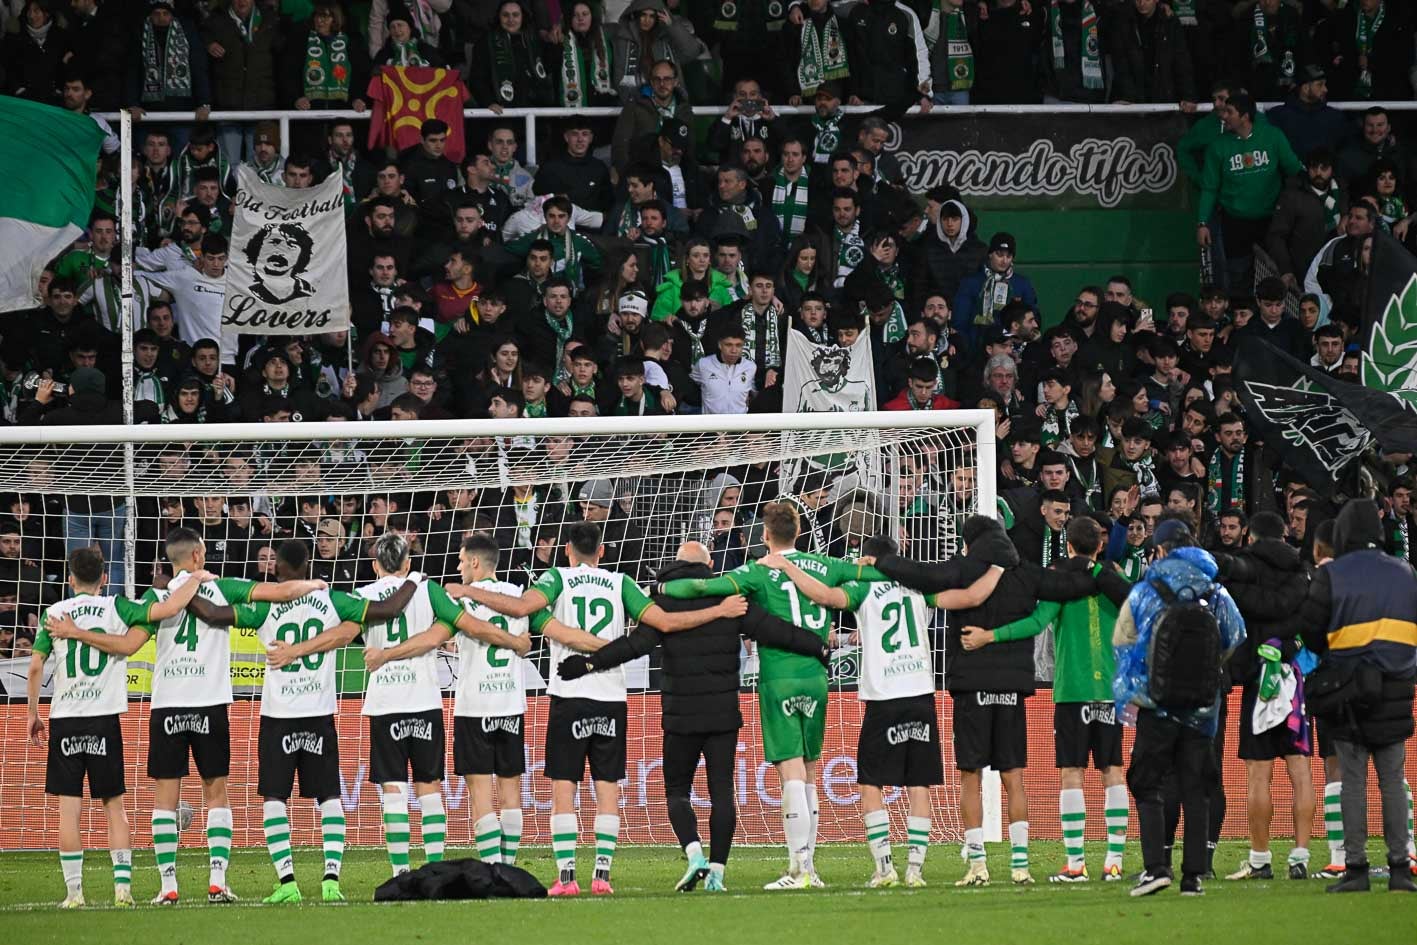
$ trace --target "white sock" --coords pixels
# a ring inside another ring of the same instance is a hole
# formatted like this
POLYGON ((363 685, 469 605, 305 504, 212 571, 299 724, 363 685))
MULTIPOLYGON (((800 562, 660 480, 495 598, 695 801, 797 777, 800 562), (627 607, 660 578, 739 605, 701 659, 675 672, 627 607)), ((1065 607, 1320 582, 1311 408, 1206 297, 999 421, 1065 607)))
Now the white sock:
POLYGON ((115 893, 126 891, 131 891, 131 874, 132 868, 131 849, 116 849, 111 851, 111 859, 115 889, 115 893))
POLYGON ((324 878, 337 880, 340 876, 346 841, 346 820, 342 800, 337 797, 327 799, 317 805, 322 829, 322 844, 324 859, 324 878))
POLYGON ((576 814, 570 814, 553 814, 550 819, 550 825, 554 857, 561 882, 575 882, 576 848, 578 833, 578 824, 576 814))
POLYGON ((696 859, 704 857, 702 845, 700 841, 692 841, 684 847, 684 851, 687 858, 691 862, 696 859))
POLYGON ((792 868, 799 873, 810 873, 813 869, 810 836, 810 818, 804 782, 799 780, 785 782, 782 792, 782 804, 787 846, 792 859, 792 868))
POLYGON ((519 807, 502 809, 500 819, 502 843, 501 860, 505 865, 515 865, 523 831, 523 810, 519 807))
POLYGON ((1082 869, 1085 865, 1084 846, 1086 815, 1085 795, 1083 789, 1061 789, 1059 796, 1060 821, 1067 860, 1067 868, 1074 871, 1082 869))
POLYGON ((1113 866, 1121 867, 1126 843, 1129 804, 1126 786, 1119 784, 1105 787, 1104 814, 1108 840, 1105 867, 1109 868, 1113 866))
POLYGON ((1011 869, 1028 869, 1029 865, 1028 854, 1028 821, 1017 821, 1009 824, 1009 837, 1011 849, 1011 869))
POLYGON ((1324 784, 1323 808, 1327 842, 1330 852, 1330 865, 1341 867, 1346 866, 1346 854, 1344 843, 1342 820, 1341 799, 1342 781, 1335 781, 1324 784))
POLYGON ((926 858, 931 827, 931 821, 929 817, 908 816, 907 821, 908 855, 908 864, 911 869, 918 871, 922 870, 926 858))
POLYGON ((155 810, 151 814, 152 834, 156 865, 159 871, 161 883, 161 893, 177 892, 177 876, 176 853, 178 845, 177 815, 175 810, 155 810))
POLYGON ((1272 864, 1272 851, 1257 851, 1251 848, 1249 852, 1249 862, 1251 866, 1257 869, 1264 866, 1272 864))
POLYGON ((885 810, 869 811, 862 816, 869 850, 875 862, 877 874, 883 875, 893 870, 893 861, 890 840, 890 830, 889 815, 885 810))
POLYGON ((443 859, 446 833, 446 817, 441 793, 435 792, 419 797, 422 842, 427 862, 438 862, 443 859))
POLYGON ((279 800, 266 800, 263 804, 263 830, 270 858, 279 881, 286 882, 294 879, 293 857, 291 850, 291 834, 286 803, 279 800))
POLYGON ((725 864, 711 862, 709 865, 710 872, 716 874, 721 880, 725 871, 725 864))
POLYGON ((386 846, 392 873, 396 875, 410 872, 409 853, 410 835, 407 794, 401 789, 391 792, 381 792, 381 800, 386 846))
POLYGON ((986 857, 984 843, 984 832, 982 828, 970 828, 965 830, 966 857, 972 866, 975 862, 984 865, 986 857))
POLYGON ((84 851, 81 849, 73 852, 59 852, 61 868, 69 897, 82 897, 82 881, 84 851))
POLYGON ((1410 784, 1405 778, 1403 784, 1407 807, 1407 831, 1408 835, 1407 846, 1407 852, 1409 857, 1417 856, 1417 845, 1414 841, 1414 802, 1412 789, 1410 784))
POLYGON ((805 790, 809 816, 809 851, 814 859, 817 842, 819 821, 819 796, 816 783, 805 784, 805 790))
POLYGON ((596 850, 594 878, 608 881, 618 840, 620 825, 619 815, 597 815, 594 819, 594 828, 596 843, 596 850))
POLYGON ((501 863, 502 832, 498 818, 495 813, 488 813, 477 819, 473 826, 475 845, 481 860, 489 864, 496 864, 501 863))
POLYGON ((1292 865, 1298 863, 1308 864, 1310 860, 1310 851, 1305 847, 1296 847, 1292 848, 1288 856, 1288 863, 1292 865))
POLYGON ((207 810, 206 829, 210 861, 209 886, 226 888, 226 873, 228 868, 232 839, 233 817, 230 808, 211 808, 207 810))

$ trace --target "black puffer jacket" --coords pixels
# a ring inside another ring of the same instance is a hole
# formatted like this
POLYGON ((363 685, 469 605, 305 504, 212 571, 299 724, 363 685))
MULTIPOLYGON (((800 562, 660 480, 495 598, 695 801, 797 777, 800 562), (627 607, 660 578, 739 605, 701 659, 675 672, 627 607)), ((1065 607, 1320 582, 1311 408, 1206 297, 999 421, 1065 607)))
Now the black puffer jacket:
MULTIPOLYGON (((825 646, 819 637, 771 615, 753 604, 744 617, 735 620, 718 619, 692 630, 667 635, 642 623, 631 633, 611 643, 586 659, 594 671, 609 669, 648 654, 655 646, 662 645, 662 726, 664 733, 691 734, 735 731, 742 726, 739 667, 740 635, 783 650, 822 658, 825 646)), ((693 562, 673 561, 659 571, 660 581, 714 577, 710 567, 693 562)), ((722 598, 680 600, 656 594, 655 601, 667 611, 691 611, 713 606, 722 598)))
POLYGON ((895 555, 878 558, 876 565, 885 575, 924 594, 968 587, 996 563, 1006 569, 992 595, 981 606, 951 613, 946 634, 945 655, 946 688, 952 692, 1019 692, 1031 694, 1035 689, 1034 642, 1030 639, 1000 643, 974 651, 965 651, 959 635, 965 625, 993 629, 1031 614, 1039 600, 1065 601, 1082 598, 1102 591, 1120 605, 1131 588, 1117 575, 1107 572, 1095 580, 1090 573, 1047 570, 1032 564, 1020 564, 1017 551, 998 522, 981 515, 968 518, 962 531, 968 552, 941 564, 921 563, 895 555))
POLYGON ((1246 625, 1246 639, 1230 659, 1231 678, 1236 685, 1256 684, 1259 666, 1256 649, 1271 638, 1279 638, 1284 660, 1292 660, 1299 647, 1298 633, 1303 627, 1294 619, 1308 594, 1309 578, 1297 551, 1281 540, 1257 540, 1235 556, 1217 556, 1221 569, 1222 582, 1239 608, 1246 625))

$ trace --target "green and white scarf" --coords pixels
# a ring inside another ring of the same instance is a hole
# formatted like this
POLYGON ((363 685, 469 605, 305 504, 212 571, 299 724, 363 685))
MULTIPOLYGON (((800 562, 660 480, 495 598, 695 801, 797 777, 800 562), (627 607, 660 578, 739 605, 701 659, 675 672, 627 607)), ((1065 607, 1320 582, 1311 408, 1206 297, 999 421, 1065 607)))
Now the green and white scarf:
POLYGON ((740 260, 732 275, 719 272, 728 282, 727 290, 732 302, 736 302, 747 298, 749 294, 749 285, 745 264, 740 260))
POLYGON ((551 243, 553 250, 552 270, 567 277, 577 292, 584 288, 581 266, 581 253, 576 241, 575 233, 568 227, 564 234, 560 236, 552 233, 547 226, 543 225, 537 230, 533 240, 545 240, 551 243))
POLYGON ((167 28, 162 50, 158 48, 159 41, 150 19, 144 21, 142 40, 142 54, 144 73, 141 101, 145 103, 162 101, 169 98, 179 99, 192 97, 193 91, 190 58, 191 52, 186 31, 175 18, 167 28))
POLYGON ((864 241, 860 234, 860 224, 858 220, 849 231, 843 232, 838 229, 835 230, 835 239, 838 247, 837 262, 837 280, 834 287, 840 288, 844 281, 864 260, 866 251, 864 241))
POLYGON ((1408 212, 1404 199, 1398 194, 1377 197, 1380 208, 1380 216, 1389 227, 1405 218, 1408 212))
MULTIPOLYGON (((1359 57, 1371 57, 1374 41, 1385 20, 1385 2, 1380 1, 1377 10, 1371 17, 1363 13, 1361 9, 1356 11, 1355 39, 1359 57)), ((1367 99, 1372 97, 1372 80, 1371 61, 1361 71, 1354 89, 1356 97, 1367 99)))
POLYGON ((285 162, 284 158, 277 153, 268 164, 262 165, 253 157, 251 161, 244 162, 244 166, 250 167, 262 182, 276 186, 284 186, 283 173, 285 162))
POLYGON ((1147 567, 1146 556, 1144 546, 1135 546, 1128 544, 1123 559, 1120 563, 1120 572, 1122 577, 1130 583, 1135 583, 1141 579, 1147 567))
POLYGON ((523 415, 529 418, 543 418, 547 416, 547 402, 543 399, 539 402, 526 402, 524 406, 523 415))
MULTIPOLYGON (((514 35, 499 29, 489 35, 493 81, 493 93, 500 105, 509 106, 514 102, 517 94, 518 76, 513 41, 514 35)), ((524 34, 515 34, 524 44, 533 74, 531 78, 539 85, 549 78, 537 50, 524 34)), ((526 89, 533 99, 537 98, 535 89, 526 89)))
POLYGON ((815 132, 813 151, 813 162, 817 164, 825 164, 841 144, 841 123, 844 117, 839 110, 836 114, 824 118, 814 113, 811 121, 815 132))
POLYGON ((663 236, 650 236, 642 232, 635 245, 640 246, 646 246, 650 248, 649 260, 651 272, 651 279, 649 284, 657 286, 663 282, 672 267, 673 263, 667 238, 663 236))
POLYGON ((1228 509, 1243 509, 1245 504, 1245 453, 1243 449, 1227 462, 1224 458, 1224 451, 1217 447, 1210 458, 1207 469, 1208 490, 1206 500, 1207 509, 1213 514, 1217 515, 1228 509), (1231 471, 1231 490, 1228 500, 1223 500, 1226 467, 1231 471))
POLYGON ((676 320, 685 330, 689 337, 692 352, 691 363, 696 363, 705 356, 703 340, 709 324, 709 319, 707 314, 696 323, 680 314, 676 320))
MULTIPOLYGON (((1098 18, 1091 0, 1082 0, 1080 52, 1083 88, 1099 90, 1103 88, 1103 78, 1098 30, 1098 18)), ((1049 16, 1053 65, 1055 70, 1060 72, 1066 68, 1065 55, 1059 0, 1052 0, 1049 16)))
POLYGON ((740 204, 725 204, 724 206, 737 216, 750 237, 756 233, 759 224, 753 207, 749 203, 745 202, 740 204))
POLYGON ((968 33, 967 21, 964 12, 958 8, 947 12, 942 7, 940 12, 945 35, 941 38, 946 44, 950 91, 966 91, 972 88, 975 80, 975 68, 974 55, 968 33))
MULTIPOLYGON (((567 35, 562 47, 560 83, 561 89, 559 103, 561 107, 580 107, 587 104, 586 53, 575 35, 567 35)), ((590 55, 594 62, 594 68, 590 70, 590 88, 596 95, 608 95, 614 92, 611 76, 611 49, 606 32, 602 29, 586 38, 586 45, 590 47, 590 55)))
POLYGON ((559 319, 551 315, 543 306, 543 318, 556 337, 556 347, 553 384, 560 384, 569 378, 569 371, 565 364, 564 354, 566 345, 571 338, 574 328, 574 314, 568 309, 564 318, 559 319))
POLYGON ((1124 467, 1134 473, 1141 497, 1159 496, 1159 483, 1155 471, 1153 457, 1149 454, 1136 461, 1127 461, 1125 457, 1118 454, 1124 467))
POLYGON ((984 279, 980 297, 980 307, 973 320, 974 325, 988 326, 996 323, 996 313, 1004 308, 1010 300, 1010 281, 1014 272, 1012 265, 1003 273, 998 273, 986 265, 984 279))
POLYGON ((1193 27, 1198 25, 1197 8, 1197 0, 1170 0, 1171 12, 1183 26, 1193 27))
POLYGON ((759 359, 758 340, 757 313, 751 303, 742 306, 740 313, 742 329, 745 336, 744 357, 754 361, 762 370, 782 367, 781 332, 783 317, 782 309, 771 303, 763 314, 763 350, 759 359))
POLYGON ((348 50, 348 37, 342 32, 326 38, 312 30, 308 35, 303 89, 305 98, 316 101, 345 101, 349 100, 350 72, 350 62, 348 50))
POLYGON ((357 158, 352 148, 349 154, 342 157, 332 150, 328 154, 328 160, 331 168, 339 171, 341 178, 341 189, 347 212, 351 211, 357 204, 358 198, 354 191, 353 176, 357 158))
MULTIPOLYGON (((179 155, 174 164, 174 176, 175 186, 172 194, 188 199, 193 195, 195 182, 195 173, 197 169, 213 167, 217 169, 219 184, 224 185, 230 175, 230 167, 226 156, 221 152, 219 144, 215 147, 211 156, 204 160, 196 160, 190 155, 190 144, 179 155)), ((216 224, 216 214, 213 213, 212 225, 216 224)), ((209 227, 209 232, 217 231, 209 227)))
POLYGON ((772 197, 772 208, 781 225, 784 245, 804 231, 807 220, 809 197, 809 181, 805 168, 800 172, 796 181, 789 181, 780 166, 774 175, 774 187, 772 197))
POLYGON ((1047 407, 1043 420, 1041 432, 1041 443, 1045 446, 1050 446, 1057 443, 1070 434, 1071 427, 1080 415, 1080 411, 1075 401, 1070 399, 1061 414, 1050 403, 1047 407))
POLYGON ((228 13, 235 24, 243 41, 249 45, 254 41, 254 36, 262 21, 261 13, 259 7, 253 4, 252 10, 248 17, 242 18, 232 9, 228 7, 228 13))
POLYGON ((1069 456, 1068 461, 1071 472, 1072 478, 1082 486, 1086 503, 1095 511, 1101 511, 1102 491, 1102 483, 1097 461, 1095 457, 1091 457, 1085 462, 1081 457, 1069 456))
POLYGON ((903 340, 907 334, 908 324, 904 310, 900 302, 893 302, 891 313, 882 328, 882 342, 889 345, 903 340))
POLYGON ((801 30, 799 63, 796 72, 796 78, 804 97, 811 97, 823 82, 849 77, 850 72, 846 49, 842 36, 840 24, 835 14, 829 12, 819 30, 809 15, 804 21, 801 30))
POLYGON ((407 0, 405 5, 411 17, 411 23, 415 39, 423 41, 433 46, 437 46, 438 34, 433 22, 436 17, 436 13, 427 0, 407 0))
POLYGON ((419 41, 415 38, 411 38, 407 43, 400 43, 390 40, 391 54, 389 64, 395 66, 420 67, 426 67, 432 64, 422 55, 419 41))
POLYGON ((889 267, 882 267, 878 265, 877 271, 880 279, 891 290, 894 297, 899 301, 905 299, 905 285, 898 261, 889 267))
MULTIPOLYGON (((1275 60, 1274 51, 1270 47, 1268 18, 1261 3, 1256 3, 1252 14, 1251 37, 1252 61, 1257 64, 1273 64, 1275 60)), ((1277 33, 1276 39, 1283 45, 1279 66, 1282 84, 1292 84, 1296 70, 1295 49, 1298 39, 1286 29, 1296 22, 1283 16, 1282 7, 1275 25, 1277 33)))
POLYGON ((133 378, 134 391, 133 396, 135 401, 147 400, 156 404, 160 411, 166 406, 165 394, 163 384, 155 371, 142 369, 135 366, 133 378))
MULTIPOLYGON (((120 332, 122 311, 120 278, 114 275, 110 267, 110 260, 99 257, 90 250, 83 254, 86 260, 80 271, 78 286, 80 302, 89 297, 88 303, 98 322, 111 332, 120 332)), ((133 288, 136 296, 144 294, 143 281, 135 279, 133 288)), ((135 306, 146 299, 135 298, 135 306)), ((146 305, 141 309, 135 307, 135 311, 145 311, 146 305)))
POLYGON ((1394 555, 1405 561, 1410 561, 1410 540, 1408 520, 1403 517, 1393 520, 1392 536, 1393 544, 1395 548, 1394 555))
POLYGON ((1061 544, 1063 534, 1061 530, 1055 530, 1045 525, 1042 547, 1041 566, 1046 570, 1054 560, 1055 555, 1062 551, 1061 544), (1055 543, 1058 547, 1055 551, 1055 543))
POLYGON ((1321 201, 1325 212, 1325 232, 1331 232, 1337 229, 1340 216, 1338 204, 1338 198, 1340 191, 1337 181, 1331 179, 1327 190, 1321 193, 1310 188, 1321 201))

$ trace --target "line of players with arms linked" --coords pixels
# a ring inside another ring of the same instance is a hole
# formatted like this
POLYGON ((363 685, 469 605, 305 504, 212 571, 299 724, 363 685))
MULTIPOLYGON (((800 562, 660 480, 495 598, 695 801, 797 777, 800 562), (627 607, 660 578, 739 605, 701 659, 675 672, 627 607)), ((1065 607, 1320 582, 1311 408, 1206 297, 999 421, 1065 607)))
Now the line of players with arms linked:
MULTIPOLYGON (((69 556, 70 597, 46 610, 29 673, 30 736, 39 745, 48 737, 46 791, 60 799, 60 857, 68 907, 84 905, 80 819, 84 778, 107 814, 116 906, 133 905, 120 715, 128 708, 124 660, 153 636, 157 638, 146 773, 156 782, 152 837, 161 886, 154 905, 177 903, 178 797, 190 754, 202 779, 209 855, 208 902, 234 902, 226 877, 233 828, 228 796, 230 675, 227 627, 255 629, 268 652, 257 743, 263 827, 277 882, 267 902, 300 902, 287 809, 295 786, 318 806, 323 842, 322 899, 338 902, 345 830, 337 749, 335 660, 326 655, 364 634, 370 782, 380 785, 385 839, 393 875, 410 871, 409 779, 417 796, 425 858, 442 860, 447 820, 442 799, 445 735, 435 651, 456 637, 460 663, 454 706, 454 773, 467 779, 477 853, 486 862, 515 865, 522 833, 525 692, 521 667, 533 629, 548 638, 552 668, 544 770, 552 785, 553 896, 577 896, 578 788, 588 765, 595 795, 593 894, 607 896, 620 824, 618 783, 625 775, 628 719, 624 665, 662 644, 663 772, 670 821, 688 862, 677 889, 722 891, 735 822, 733 771, 740 727, 739 654, 743 635, 759 644, 758 696, 764 756, 779 772, 788 867, 769 891, 824 887, 814 865, 818 818, 817 765, 824 739, 833 610, 854 612, 861 657, 858 697, 867 705, 858 742, 858 782, 874 887, 924 886, 933 786, 944 783, 931 641, 932 607, 954 612, 945 654, 968 868, 956 886, 987 886, 981 780, 984 767, 999 770, 1007 793, 1011 881, 1031 884, 1023 771, 1028 750, 1024 699, 1034 691, 1033 637, 1051 624, 1055 633, 1055 746, 1067 863, 1052 881, 1085 882, 1083 774, 1090 759, 1103 773, 1107 841, 1104 879, 1121 880, 1128 816, 1120 721, 1113 700, 1114 622, 1120 643, 1145 646, 1144 615, 1128 613, 1131 585, 1098 562, 1107 536, 1094 519, 1078 518, 1066 530, 1069 559, 1051 570, 1023 563, 997 520, 979 515, 965 520, 965 554, 939 565, 903 559, 887 538, 868 539, 857 563, 796 550, 801 522, 793 505, 773 502, 761 509, 768 555, 715 578, 707 548, 690 541, 660 571, 656 600, 624 575, 597 567, 603 551, 599 526, 586 521, 567 528, 567 566, 549 569, 527 590, 497 579, 497 542, 479 533, 465 538, 459 557, 461 584, 446 588, 411 571, 408 542, 392 531, 374 542, 375 582, 348 595, 308 579, 308 546, 292 540, 278 549, 277 584, 216 578, 204 569, 205 547, 197 533, 175 528, 165 542, 176 576, 138 601, 102 595, 106 564, 95 548, 69 556), (883 791, 903 787, 908 800, 906 870, 896 870, 883 791), (712 810, 706 850, 689 794, 701 758, 705 764, 712 810), (39 711, 39 686, 51 657, 54 676, 47 731, 39 711)), ((1160 834, 1171 767, 1167 747, 1133 759, 1128 779, 1136 796, 1146 864, 1133 894, 1153 892, 1171 857, 1160 834)), ((1174 562, 1216 565, 1179 522, 1164 522, 1174 562)), ((1202 777, 1180 772, 1188 826, 1198 812, 1202 858, 1206 823, 1202 777)), ((1238 611, 1216 585, 1226 655, 1246 639, 1238 611)), ((1193 830, 1187 829, 1184 870, 1199 892, 1193 830)), ((1178 723, 1143 698, 1140 716, 1178 723)))

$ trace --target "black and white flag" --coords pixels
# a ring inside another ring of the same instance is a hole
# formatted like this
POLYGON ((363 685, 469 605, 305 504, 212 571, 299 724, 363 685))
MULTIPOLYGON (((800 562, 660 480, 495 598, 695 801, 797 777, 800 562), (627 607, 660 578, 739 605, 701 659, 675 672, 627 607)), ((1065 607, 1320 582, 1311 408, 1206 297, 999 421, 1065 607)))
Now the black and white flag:
POLYGON ((875 373, 869 332, 862 332, 852 347, 846 348, 834 344, 816 345, 800 332, 789 329, 785 363, 783 395, 785 412, 860 412, 876 410, 875 373))
POLYGON ((346 267, 345 210, 340 176, 334 173, 318 186, 292 190, 262 182, 251 169, 243 165, 237 171, 238 190, 231 204, 234 216, 226 280, 226 295, 221 324, 226 332, 269 335, 306 335, 348 330, 351 321, 346 267))

